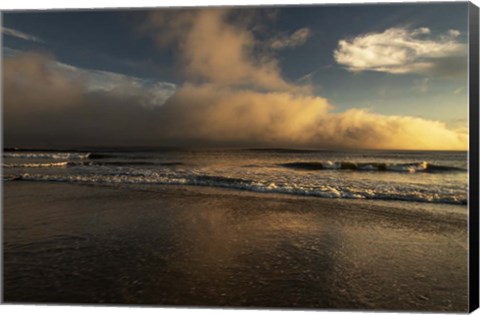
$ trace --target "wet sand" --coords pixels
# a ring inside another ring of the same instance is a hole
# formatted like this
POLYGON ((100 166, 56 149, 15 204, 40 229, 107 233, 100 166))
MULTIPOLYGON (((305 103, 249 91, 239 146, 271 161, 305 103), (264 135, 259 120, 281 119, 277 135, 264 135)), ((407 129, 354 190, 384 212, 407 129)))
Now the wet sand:
POLYGON ((164 186, 154 189, 109 188, 57 183, 4 182, 3 228, 4 266, 4 299, 6 303, 128 304, 292 308, 443 311, 467 311, 467 216, 460 213, 441 214, 416 208, 408 211, 380 203, 260 194, 219 189, 164 186))

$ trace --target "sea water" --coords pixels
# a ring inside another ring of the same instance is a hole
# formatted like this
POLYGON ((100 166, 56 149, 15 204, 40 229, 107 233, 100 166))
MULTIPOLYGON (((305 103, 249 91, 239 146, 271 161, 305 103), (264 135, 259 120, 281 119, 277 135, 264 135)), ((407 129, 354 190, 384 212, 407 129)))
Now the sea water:
POLYGON ((97 184, 112 186, 121 185, 184 185, 206 186, 267 193, 314 196, 323 198, 385 200, 442 204, 466 205, 468 196, 468 167, 467 152, 397 151, 329 151, 274 149, 189 149, 125 150, 65 150, 59 151, 6 149, 3 154, 3 170, 4 180, 45 181, 97 184))

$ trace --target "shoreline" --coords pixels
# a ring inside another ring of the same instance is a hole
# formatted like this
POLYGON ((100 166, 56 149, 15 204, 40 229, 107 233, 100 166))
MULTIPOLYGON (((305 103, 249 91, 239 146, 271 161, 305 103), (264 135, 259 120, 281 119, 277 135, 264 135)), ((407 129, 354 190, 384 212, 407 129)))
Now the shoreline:
POLYGON ((354 200, 339 200, 248 192, 206 187, 174 186, 127 188, 116 188, 62 183, 4 182, 4 239, 5 303, 56 303, 201 306, 316 309, 419 310, 463 311, 467 309, 467 216, 460 213, 433 213, 419 209, 407 210, 354 200))
MULTIPOLYGON (((468 205, 458 204, 448 204, 398 200, 376 199, 330 198, 311 195, 301 195, 272 192, 264 192, 226 187, 195 185, 161 184, 118 184, 114 185, 110 184, 96 183, 41 181, 29 181, 3 180, 3 186, 15 185, 23 183, 27 185, 64 185, 74 187, 84 187, 121 191, 174 194, 180 197, 184 194, 197 194, 203 196, 218 195, 233 196, 241 198, 257 198, 271 200, 284 200, 292 202, 316 202, 320 205, 344 207, 342 206, 356 207, 361 209, 361 211, 374 212, 380 214, 412 217, 416 217, 420 216, 424 219, 439 220, 448 223, 454 223, 467 224, 468 218, 468 205)), ((347 207, 340 210, 350 211, 347 207)))

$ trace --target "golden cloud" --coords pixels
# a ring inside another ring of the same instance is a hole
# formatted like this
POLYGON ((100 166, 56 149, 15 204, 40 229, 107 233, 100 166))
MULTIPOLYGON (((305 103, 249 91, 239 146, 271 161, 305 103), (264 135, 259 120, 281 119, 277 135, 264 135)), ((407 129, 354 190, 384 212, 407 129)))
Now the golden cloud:
POLYGON ((50 56, 28 53, 3 59, 4 123, 4 137, 6 145, 135 145, 198 145, 213 146, 217 145, 244 146, 338 148, 466 150, 468 142, 468 132, 464 129, 450 129, 443 123, 414 117, 381 115, 358 109, 354 109, 341 113, 334 113, 327 99, 303 93, 293 93, 289 91, 264 91, 212 83, 184 83, 162 106, 142 106, 150 94, 138 89, 126 95, 104 90, 90 91, 85 81, 67 76, 57 69, 47 66, 52 60, 50 56))

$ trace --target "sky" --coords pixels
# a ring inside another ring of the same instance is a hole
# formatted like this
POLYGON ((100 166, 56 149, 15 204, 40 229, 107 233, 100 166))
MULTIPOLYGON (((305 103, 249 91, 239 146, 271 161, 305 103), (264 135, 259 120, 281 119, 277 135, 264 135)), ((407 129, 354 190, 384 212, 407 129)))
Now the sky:
POLYGON ((467 75, 468 3, 413 4, 340 5, 279 7, 116 10, 4 12, 2 22, 4 142, 6 146, 146 146, 248 146, 320 148, 465 150, 468 142, 468 79, 467 75))

